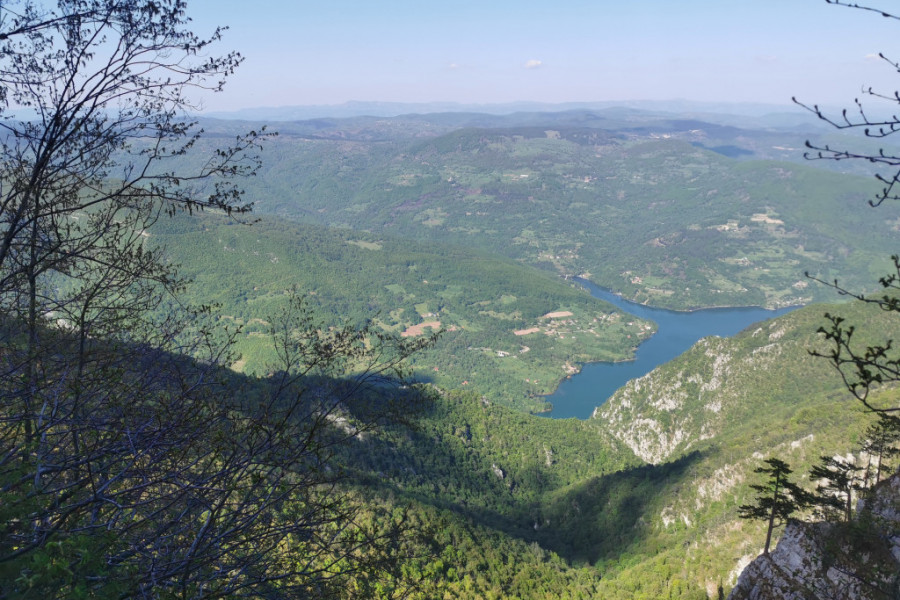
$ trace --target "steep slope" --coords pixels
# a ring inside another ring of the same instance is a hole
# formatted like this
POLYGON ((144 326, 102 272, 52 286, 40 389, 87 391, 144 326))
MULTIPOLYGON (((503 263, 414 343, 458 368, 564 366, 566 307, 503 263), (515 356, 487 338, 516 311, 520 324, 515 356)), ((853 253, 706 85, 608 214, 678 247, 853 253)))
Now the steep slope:
POLYGON ((843 523, 790 521, 774 552, 769 556, 761 555, 743 570, 728 600, 886 600, 900 596, 900 475, 894 475, 873 488, 867 498, 860 502, 853 523, 843 523))
POLYGON ((364 447, 366 471, 375 471, 377 482, 369 485, 398 499, 412 501, 430 519, 439 518, 445 541, 466 552, 446 554, 420 567, 459 598, 496 597, 642 599, 670 598, 704 599, 732 586, 741 569, 759 553, 765 537, 764 524, 739 520, 736 509, 754 498, 755 468, 771 455, 789 462, 805 487, 813 486, 803 474, 822 454, 859 455, 861 434, 872 418, 846 397, 838 375, 805 351, 818 342, 815 332, 824 311, 841 311, 858 324, 861 344, 873 330, 896 336, 900 331, 882 312, 861 305, 811 306, 767 322, 730 340, 710 340, 652 374, 654 385, 640 388, 647 397, 617 395, 589 421, 553 421, 519 414, 467 394, 452 393, 442 398, 415 434, 400 434, 385 440, 385 448, 364 447), (680 438, 680 444, 654 446, 656 464, 642 464, 628 448, 644 453, 643 413, 662 439, 680 438), (511 564, 536 572, 531 584, 515 577, 511 564), (707 351, 712 343, 728 362, 707 351), (678 396, 677 402, 661 402, 660 398, 678 396), (716 398, 718 413, 707 407, 716 398), (714 416, 704 428, 704 414, 714 416))
MULTIPOLYGON (((849 322, 856 324, 861 340, 880 331, 894 331, 898 326, 887 316, 852 303, 837 307, 813 305, 750 328, 732 339, 705 338, 677 359, 624 386, 605 404, 597 409, 594 416, 605 424, 608 431, 648 462, 657 463, 728 440, 735 446, 757 434, 752 429, 771 423, 779 423, 776 442, 792 439, 801 431, 792 425, 802 416, 803 405, 811 399, 824 398, 836 400, 846 397, 834 371, 824 360, 808 355, 811 349, 825 350, 824 342, 816 330, 825 323, 823 313, 847 314, 849 322)), ((822 432, 827 435, 831 427, 825 427, 822 432)))
MULTIPOLYGON (((723 439, 733 440, 734 445, 751 435, 749 428, 788 421, 807 398, 828 397, 841 392, 835 385, 836 374, 826 362, 808 355, 808 350, 823 347, 816 330, 825 323, 821 315, 829 309, 814 305, 756 326, 731 339, 705 338, 680 357, 625 385, 607 403, 595 410, 595 417, 604 423, 610 432, 647 462, 659 463, 693 450, 701 450, 723 439)), ((890 321, 876 314, 867 317, 871 327, 891 327, 890 321)), ((793 439, 794 432, 781 426, 781 440, 793 439)), ((858 315, 858 308, 847 304, 843 309, 858 315)))
MULTIPOLYGON (((606 578, 615 590, 625 589, 612 582, 620 578, 632 579, 653 571, 660 560, 685 566, 670 568, 671 577, 680 577, 704 587, 713 596, 719 583, 730 586, 743 566, 759 553, 765 535, 761 524, 737 519, 737 507, 752 500, 754 492, 747 487, 758 477, 752 471, 767 457, 776 456, 791 464, 805 487, 813 487, 804 473, 821 456, 859 454, 862 430, 873 419, 849 398, 837 373, 806 351, 822 343, 815 332, 826 310, 843 315, 856 324, 860 344, 876 335, 897 336, 900 330, 890 316, 866 306, 851 304, 834 307, 810 306, 755 327, 729 340, 706 339, 677 359, 630 383, 595 412, 595 419, 606 431, 645 459, 663 466, 685 461, 689 462, 653 504, 654 512, 645 513, 642 529, 650 532, 634 551, 643 558, 627 565, 620 575, 606 578)), ((565 530, 575 532, 588 523, 558 510, 556 516, 568 521, 565 530)))

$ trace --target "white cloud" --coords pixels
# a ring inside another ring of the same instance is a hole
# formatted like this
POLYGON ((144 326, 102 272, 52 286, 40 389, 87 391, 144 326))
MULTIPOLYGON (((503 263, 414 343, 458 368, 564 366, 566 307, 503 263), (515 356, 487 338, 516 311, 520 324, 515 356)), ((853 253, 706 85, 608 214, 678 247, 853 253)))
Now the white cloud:
POLYGON ((446 67, 452 70, 455 70, 460 68, 460 66, 459 64, 454 62, 455 63, 451 63, 446 67))
POLYGON ((870 53, 866 55, 865 54, 864 59, 868 61, 877 61, 881 60, 880 54, 876 53, 870 53))
POLYGON ((528 69, 535 69, 539 68, 543 66, 543 62, 541 60, 531 59, 526 62, 524 66, 528 69))

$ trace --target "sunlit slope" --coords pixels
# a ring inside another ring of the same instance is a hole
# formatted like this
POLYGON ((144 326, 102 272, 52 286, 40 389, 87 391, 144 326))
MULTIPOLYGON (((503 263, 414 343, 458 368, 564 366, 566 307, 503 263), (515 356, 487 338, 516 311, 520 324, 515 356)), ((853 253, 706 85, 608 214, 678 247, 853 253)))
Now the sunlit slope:
POLYGON ((242 355, 234 367, 245 372, 266 373, 273 356, 268 332, 271 319, 284 303, 286 292, 295 287, 317 314, 333 323, 373 321, 383 332, 415 338, 443 330, 435 347, 414 357, 412 364, 421 379, 449 388, 470 388, 496 401, 536 411, 544 406, 540 393, 548 393, 582 361, 627 359, 637 344, 652 333, 653 326, 616 310, 611 304, 595 299, 582 289, 551 274, 499 257, 443 245, 412 242, 346 230, 332 230, 263 218, 249 225, 216 215, 202 215, 195 219, 162 220, 147 239, 166 246, 171 259, 182 264, 184 273, 196 281, 188 290, 192 301, 221 304, 223 320, 243 327, 238 348, 242 355))
MULTIPOLYGON (((551 421, 516 413, 466 394, 444 394, 417 433, 396 435, 360 449, 367 469, 378 473, 380 484, 401 501, 410 500, 438 521, 444 544, 465 552, 443 552, 428 563, 435 584, 447 585, 456 598, 479 598, 492 590, 525 598, 568 597, 700 599, 715 595, 720 581, 727 592, 742 564, 762 550, 765 524, 738 520, 737 507, 753 500, 754 468, 773 455, 790 463, 803 486, 812 487, 806 472, 822 456, 857 454, 862 432, 873 419, 848 398, 836 373, 805 351, 819 343, 815 330, 826 307, 814 306, 769 321, 728 340, 710 339, 646 377, 637 392, 621 391, 595 419, 551 421), (678 441, 652 456, 640 440, 657 438, 678 441), (535 569, 532 579, 515 576, 521 569, 535 569), (642 465, 629 448, 655 462, 642 465)), ((835 307, 858 324, 862 343, 872 331, 900 334, 900 329, 876 309, 848 305, 835 307)))
POLYGON ((783 441, 795 434, 790 426, 799 408, 810 402, 827 398, 842 401, 850 409, 855 408, 836 371, 823 359, 810 355, 809 350, 830 351, 822 335, 815 332, 827 323, 823 316, 826 311, 847 317, 857 328, 853 341, 860 344, 879 334, 894 332, 900 335, 900 326, 885 313, 860 304, 813 305, 751 327, 733 338, 706 337, 684 354, 620 388, 604 405, 596 409, 594 418, 604 423, 605 429, 631 448, 647 462, 659 463, 695 450, 709 448, 710 440, 738 448, 751 445, 753 429, 764 427, 774 429, 768 436, 783 441))
POLYGON ((875 215, 866 203, 876 189, 874 180, 821 170, 801 164, 732 159, 673 136, 579 128, 525 127, 506 129, 463 129, 421 141, 400 140, 320 139, 285 134, 267 148, 263 174, 250 182, 249 199, 257 201, 257 210, 315 222, 429 241, 438 241, 488 250, 562 274, 581 274, 632 299, 672 308, 724 305, 764 305, 770 307, 828 299, 828 292, 809 284, 804 271, 828 280, 838 278, 851 287, 869 287, 889 259, 884 250, 896 234, 900 212, 897 207, 881 207, 875 215))
MULTIPOLYGON (((824 324, 824 311, 845 316, 857 326, 856 343, 900 335, 900 325, 877 307, 849 304, 837 306, 811 306, 753 327, 731 339, 706 338, 683 355, 620 389, 595 415, 596 424, 645 459, 662 467, 687 461, 690 465, 657 500, 650 535, 665 544, 664 555, 686 563, 679 576, 696 580, 703 577, 711 590, 717 578, 732 584, 741 564, 760 552, 764 536, 762 524, 738 520, 736 507, 750 502, 754 494, 746 485, 757 482, 753 469, 773 455, 789 463, 805 488, 815 488, 806 471, 824 455, 860 456, 863 429, 876 420, 848 395, 837 372, 822 359, 809 355, 809 349, 825 350, 824 341, 815 329, 824 324)), ((625 569, 631 578, 660 561, 660 556, 645 555, 645 562, 625 569)), ((897 396, 896 390, 882 390, 886 397, 897 396)))

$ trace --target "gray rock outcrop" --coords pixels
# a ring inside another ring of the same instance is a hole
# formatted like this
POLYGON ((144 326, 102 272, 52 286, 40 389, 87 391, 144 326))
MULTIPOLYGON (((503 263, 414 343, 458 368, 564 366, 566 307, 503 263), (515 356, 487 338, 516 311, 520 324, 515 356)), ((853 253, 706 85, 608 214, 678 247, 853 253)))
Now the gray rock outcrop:
POLYGON ((900 475, 895 475, 876 486, 865 500, 859 502, 855 519, 849 523, 807 523, 793 520, 789 522, 776 548, 769 556, 761 555, 743 570, 728 600, 883 600, 900 598, 900 475))

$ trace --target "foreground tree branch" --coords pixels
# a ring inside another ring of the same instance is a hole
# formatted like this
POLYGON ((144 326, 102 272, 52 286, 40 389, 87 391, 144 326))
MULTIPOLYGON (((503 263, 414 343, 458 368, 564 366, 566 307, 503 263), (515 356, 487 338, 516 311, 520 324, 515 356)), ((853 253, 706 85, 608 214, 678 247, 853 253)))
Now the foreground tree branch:
POLYGON ((147 244, 145 230, 169 212, 211 209, 238 216, 252 207, 243 200, 240 178, 255 174, 264 133, 252 131, 219 148, 199 152, 202 131, 192 117, 194 91, 218 91, 242 59, 237 52, 213 53, 224 29, 201 38, 191 30, 184 0, 10 0, 0 4, 0 458, 0 596, 145 598, 338 597, 347 579, 372 582, 395 576, 398 567, 383 550, 405 532, 404 518, 374 518, 350 490, 336 451, 386 422, 413 415, 422 397, 415 388, 403 388, 405 359, 424 344, 400 341, 367 327, 327 329, 316 322, 297 299, 290 301, 272 333, 280 359, 268 380, 242 378, 227 371, 235 332, 220 328, 208 307, 185 309, 176 298, 186 283, 160 249, 147 244))
MULTIPOLYGON (((827 351, 811 350, 810 354, 827 359, 839 372, 847 389, 868 409, 880 413, 900 412, 896 405, 875 404, 872 391, 900 382, 900 354, 890 339, 882 343, 860 344, 854 336, 857 329, 842 317, 828 313, 824 316, 829 323, 818 330, 830 347, 827 351)), ((883 147, 876 152, 861 152, 824 145, 817 145, 807 141, 806 146, 810 150, 803 155, 810 160, 865 160, 886 170, 875 175, 883 187, 868 204, 876 208, 887 200, 900 200, 896 189, 900 181, 900 154, 883 147)), ((843 110, 838 117, 827 114, 817 105, 803 103, 794 98, 795 103, 811 112, 819 119, 840 130, 861 130, 865 137, 883 139, 900 131, 900 117, 896 111, 886 118, 872 118, 862 101, 855 99, 853 111, 843 110)), ((894 271, 878 280, 884 293, 870 295, 847 290, 836 281, 828 282, 813 278, 820 283, 831 287, 840 295, 875 305, 887 312, 900 314, 900 257, 896 253, 892 257, 894 271)), ((885 18, 900 20, 896 14, 871 5, 835 0, 825 0, 830 4, 876 13, 885 18)), ((900 90, 887 93, 868 87, 863 92, 872 100, 900 107, 900 90)), ((880 53, 880 58, 895 71, 900 73, 900 64, 880 53)))

